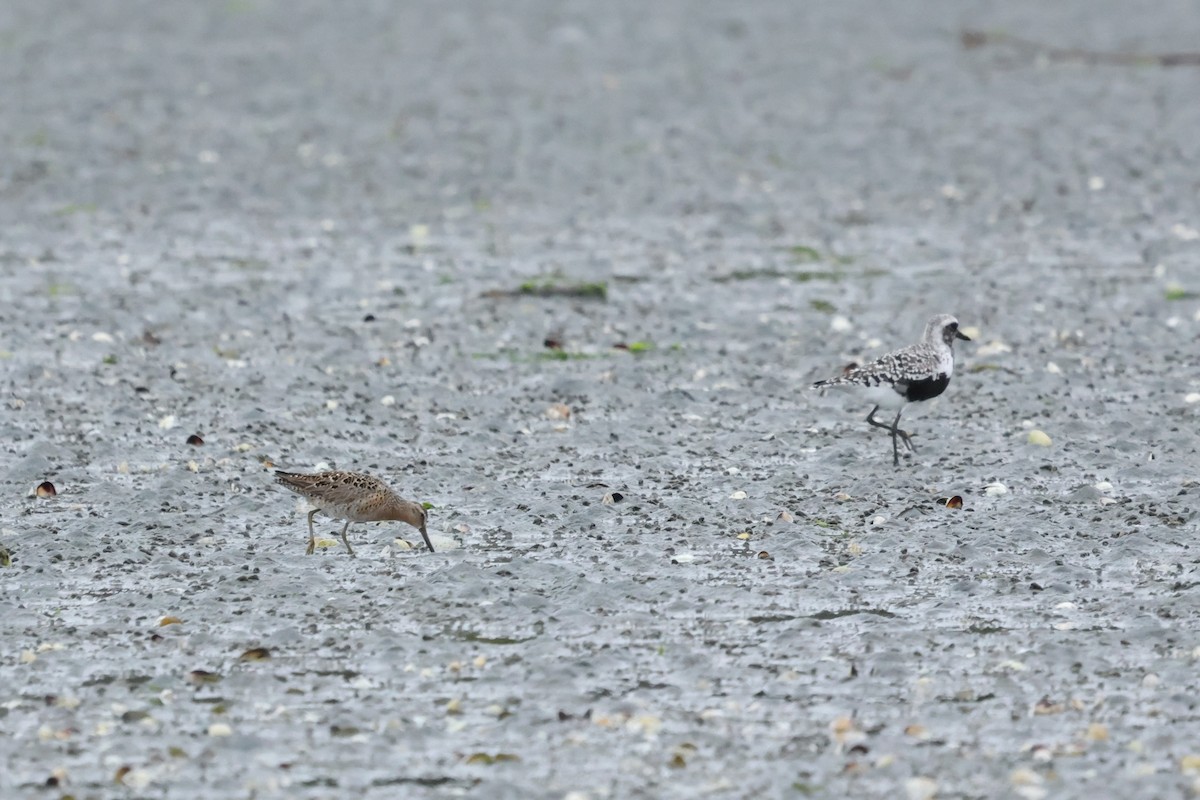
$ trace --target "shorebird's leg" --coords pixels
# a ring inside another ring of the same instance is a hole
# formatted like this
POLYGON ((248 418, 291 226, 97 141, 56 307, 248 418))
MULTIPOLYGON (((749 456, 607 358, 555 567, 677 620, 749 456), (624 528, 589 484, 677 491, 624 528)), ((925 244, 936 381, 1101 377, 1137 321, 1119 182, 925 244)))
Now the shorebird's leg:
POLYGON ((916 449, 915 445, 912 441, 912 436, 914 435, 898 428, 898 424, 903 408, 898 412, 893 424, 893 428, 897 434, 911 452, 915 453, 916 449))
POLYGON ((353 556, 353 551, 348 541, 347 536, 347 531, 350 523, 349 519, 341 532, 341 537, 346 547, 349 554, 353 556))
POLYGON ((868 416, 866 420, 870 425, 886 430, 892 435, 894 456, 894 466, 899 466, 898 447, 897 439, 901 440, 909 450, 915 452, 915 446, 911 440, 911 434, 898 428, 898 424, 903 408, 899 410, 893 422, 889 425, 874 418, 880 406, 876 405, 868 416))
POLYGON ((900 432, 897 426, 899 417, 897 416, 891 427, 891 435, 893 447, 894 466, 899 466, 898 448, 897 439, 898 435, 900 432))
POLYGON ((893 427, 879 421, 874 418, 875 413, 879 410, 879 406, 877 404, 868 415, 866 420, 871 426, 878 427, 891 431, 893 427))
POLYGON ((319 509, 314 509, 308 513, 308 525, 310 532, 310 536, 307 544, 306 555, 313 555, 315 548, 315 536, 313 524, 313 519, 316 513, 318 513, 319 509))
POLYGON ((897 415, 897 421, 890 425, 879 421, 875 419, 875 415, 880 406, 876 405, 868 415, 866 421, 872 426, 888 430, 892 437, 893 442, 894 460, 894 466, 899 466, 898 453, 898 449, 896 440, 897 436, 896 422, 899 420, 897 415))

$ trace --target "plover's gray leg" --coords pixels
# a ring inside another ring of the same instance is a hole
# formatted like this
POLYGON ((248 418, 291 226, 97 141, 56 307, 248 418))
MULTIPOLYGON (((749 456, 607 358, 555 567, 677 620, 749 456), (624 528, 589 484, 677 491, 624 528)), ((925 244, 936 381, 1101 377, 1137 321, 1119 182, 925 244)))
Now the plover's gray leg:
POLYGON ((898 413, 893 424, 887 424, 879 421, 874 418, 875 413, 880 409, 877 405, 871 412, 866 419, 869 424, 875 427, 879 427, 892 433, 894 431, 905 443, 907 447, 915 452, 915 446, 911 441, 911 437, 915 435, 897 428, 900 413, 898 413))
POLYGON ((314 553, 315 547, 315 534, 313 524, 313 519, 316 513, 318 513, 319 509, 312 509, 308 515, 308 525, 310 532, 310 536, 307 544, 306 555, 310 555, 314 553))
POLYGON ((345 525, 341 533, 341 537, 346 547, 349 554, 353 556, 353 551, 348 541, 347 536, 347 532, 350 521, 348 520, 345 525))
POLYGON ((899 410, 892 424, 887 424, 875 419, 875 413, 880 409, 877 404, 869 414, 866 420, 870 425, 887 430, 891 435, 893 441, 894 461, 894 466, 899 466, 898 446, 897 439, 903 441, 907 448, 915 453, 916 449, 911 439, 911 434, 898 428, 898 424, 903 408, 899 410))
POLYGON ((893 428, 897 434, 912 453, 916 453, 916 449, 915 445, 911 440, 914 435, 898 428, 898 424, 902 410, 898 413, 893 423, 893 428))
POLYGON ((872 426, 888 430, 891 435, 893 443, 894 459, 894 467, 899 465, 898 455, 897 438, 898 430, 896 426, 899 418, 899 413, 892 425, 885 424, 875 419, 875 413, 880 409, 877 404, 869 414, 866 420, 872 426))
POLYGON ((897 444, 896 440, 898 436, 904 443, 910 452, 916 453, 915 445, 912 443, 910 434, 898 428, 899 421, 903 408, 899 410, 892 424, 892 430, 894 457, 894 467, 899 465, 897 444))

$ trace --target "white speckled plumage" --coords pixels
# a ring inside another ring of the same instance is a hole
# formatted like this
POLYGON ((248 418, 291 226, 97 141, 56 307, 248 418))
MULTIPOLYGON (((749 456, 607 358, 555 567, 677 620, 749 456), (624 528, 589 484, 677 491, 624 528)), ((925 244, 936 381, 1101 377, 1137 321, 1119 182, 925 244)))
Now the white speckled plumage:
POLYGON ((866 364, 850 368, 843 375, 814 383, 817 388, 845 386, 855 388, 864 393, 874 405, 866 420, 869 424, 889 430, 893 440, 894 464, 899 464, 897 439, 902 440, 908 449, 915 451, 910 435, 897 427, 905 403, 927 400, 940 395, 948 385, 954 369, 953 343, 955 339, 970 340, 959 329, 959 323, 953 315, 941 314, 931 318, 919 343, 888 353, 866 364), (880 407, 898 410, 893 423, 887 426, 873 418, 880 407))

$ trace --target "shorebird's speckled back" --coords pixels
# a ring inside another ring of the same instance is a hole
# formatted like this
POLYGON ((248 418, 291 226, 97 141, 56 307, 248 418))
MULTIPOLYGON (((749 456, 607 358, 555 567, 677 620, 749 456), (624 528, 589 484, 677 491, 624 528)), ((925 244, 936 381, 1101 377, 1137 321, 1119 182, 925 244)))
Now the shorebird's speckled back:
POLYGON ((953 373, 954 362, 952 344, 956 338, 966 338, 959 335, 957 319, 951 315, 942 314, 933 317, 928 322, 921 342, 886 354, 864 365, 850 370, 844 375, 816 383, 815 386, 833 386, 854 384, 867 387, 916 381, 942 376, 949 378, 953 373))
MULTIPOLYGON (((401 498, 379 479, 367 474, 344 471, 334 471, 315 474, 301 474, 276 471, 276 482, 307 498, 316 509, 331 517, 347 520, 347 528, 350 522, 401 521, 419 529, 429 550, 434 551, 426 529, 426 512, 421 504, 401 498)), ((345 544, 350 551, 348 540, 345 544)))

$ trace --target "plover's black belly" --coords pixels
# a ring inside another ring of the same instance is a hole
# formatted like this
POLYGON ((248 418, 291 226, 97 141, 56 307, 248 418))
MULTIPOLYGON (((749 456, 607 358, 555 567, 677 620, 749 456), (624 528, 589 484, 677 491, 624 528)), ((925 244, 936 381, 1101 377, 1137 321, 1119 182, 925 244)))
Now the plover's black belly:
POLYGON ((928 400, 938 396, 944 392, 950 381, 950 375, 940 374, 936 376, 917 380, 907 381, 903 394, 906 400, 913 402, 928 400))

